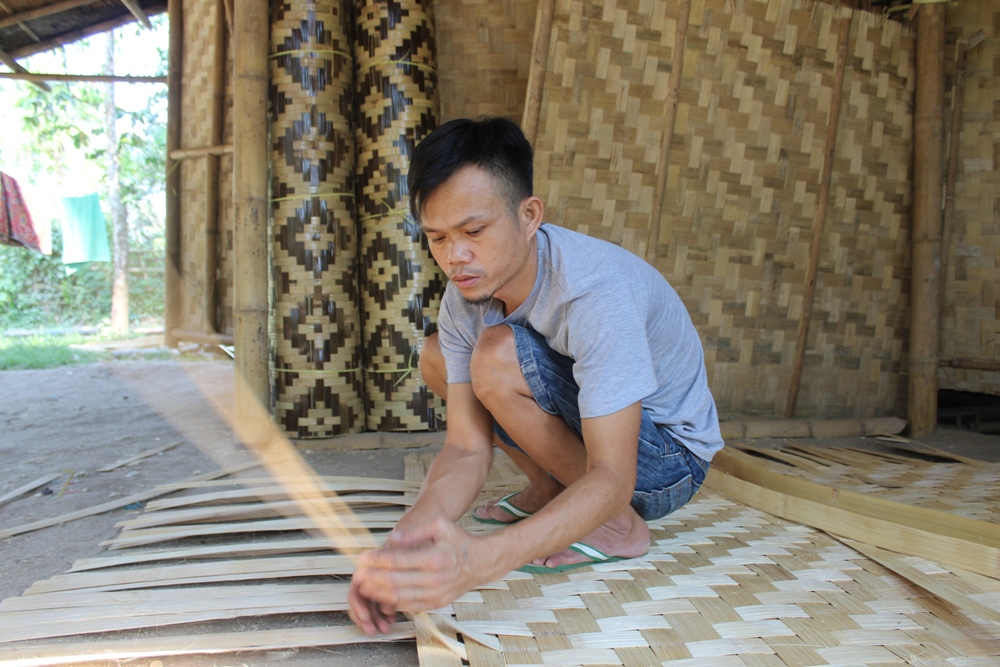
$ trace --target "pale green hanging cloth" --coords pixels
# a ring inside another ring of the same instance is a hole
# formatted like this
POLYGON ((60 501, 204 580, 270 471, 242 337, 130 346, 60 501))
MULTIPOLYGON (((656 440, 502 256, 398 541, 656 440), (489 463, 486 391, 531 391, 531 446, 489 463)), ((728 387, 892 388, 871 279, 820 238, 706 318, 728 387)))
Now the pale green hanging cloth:
POLYGON ((91 262, 110 262, 111 258, 105 218, 100 206, 100 198, 96 193, 79 197, 62 197, 64 212, 62 223, 62 235, 63 245, 62 260, 68 276, 91 262))

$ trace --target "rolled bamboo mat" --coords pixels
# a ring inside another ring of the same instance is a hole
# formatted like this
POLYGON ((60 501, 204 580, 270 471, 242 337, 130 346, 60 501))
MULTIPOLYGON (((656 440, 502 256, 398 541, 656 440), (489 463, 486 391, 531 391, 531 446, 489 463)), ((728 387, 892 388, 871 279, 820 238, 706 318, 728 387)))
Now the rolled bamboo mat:
POLYGON ((436 430, 443 415, 442 402, 424 384, 417 368, 422 341, 436 330, 436 317, 445 283, 442 275, 431 257, 419 225, 409 216, 407 178, 411 153, 416 144, 438 125, 438 81, 433 13, 427 0, 388 2, 381 0, 359 0, 356 5, 355 46, 358 174, 357 181, 363 315, 363 342, 368 429, 380 431, 436 430))
MULTIPOLYGON (((985 618, 1000 609, 1000 581, 866 546, 853 549, 822 532, 763 513, 703 488, 689 504, 667 517, 650 523, 652 546, 645 557, 541 576, 514 572, 461 597, 438 614, 439 630, 458 644, 472 667, 516 665, 667 665, 673 667, 710 667, 931 664, 953 667, 988 665, 1000 654, 1000 639, 985 618), (906 572, 922 589, 895 572, 906 572)), ((328 550, 328 543, 294 533, 236 538, 225 502, 216 521, 192 514, 190 523, 176 522, 176 511, 167 507, 148 508, 119 538, 150 529, 138 526, 172 516, 170 525, 197 535, 208 525, 218 527, 219 540, 203 545, 198 538, 176 539, 168 546, 123 548, 115 553, 82 561, 69 573, 38 582, 23 595, 0 602, 0 661, 21 666, 78 662, 81 654, 107 659, 337 645, 368 641, 352 628, 343 628, 347 582, 336 578, 350 573, 350 560, 328 550), (218 622, 252 618, 260 629, 248 633, 218 622)), ((325 477, 344 497, 377 493, 404 503, 425 475, 433 455, 407 456, 404 481, 325 477)), ((522 488, 526 482, 506 456, 498 454, 479 502, 522 488)), ((464 662, 429 636, 416 633, 421 665, 460 665, 464 662)), ((381 525, 380 508, 354 512, 356 521, 381 525)), ((413 627, 402 622, 393 638, 412 639, 413 627)), ((244 480, 251 489, 271 487, 273 479, 244 480)), ((492 530, 465 517, 459 522, 472 531, 492 530)), ((195 507, 212 508, 208 498, 194 496, 195 507)), ((261 510, 278 509, 270 499, 260 503, 261 510)))
POLYGON ((363 390, 358 299, 354 177, 354 139, 351 115, 353 66, 349 38, 351 32, 350 7, 336 2, 295 1, 272 5, 271 62, 273 261, 272 380, 275 420, 287 434, 300 438, 323 437, 361 431, 364 427, 363 390))

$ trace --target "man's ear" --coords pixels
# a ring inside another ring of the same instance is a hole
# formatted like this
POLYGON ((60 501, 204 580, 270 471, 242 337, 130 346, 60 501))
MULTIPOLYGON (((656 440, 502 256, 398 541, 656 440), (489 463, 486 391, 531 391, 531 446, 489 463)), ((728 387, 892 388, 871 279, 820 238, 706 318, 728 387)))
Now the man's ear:
POLYGON ((544 214, 544 205, 541 199, 536 196, 531 196, 523 201, 520 208, 521 222, 529 233, 529 235, 533 235, 543 222, 544 214))

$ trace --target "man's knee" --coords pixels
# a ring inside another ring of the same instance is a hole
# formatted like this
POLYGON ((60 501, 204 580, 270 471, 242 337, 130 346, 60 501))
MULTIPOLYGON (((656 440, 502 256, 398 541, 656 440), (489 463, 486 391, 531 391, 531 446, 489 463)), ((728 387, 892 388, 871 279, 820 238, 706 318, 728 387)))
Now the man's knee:
POLYGON ((444 359, 436 332, 425 339, 420 352, 419 363, 419 369, 424 382, 433 391, 443 398, 446 394, 447 378, 447 373, 444 359))
POLYGON ((473 389, 478 398, 485 403, 495 397, 500 397, 508 392, 513 391, 516 383, 523 382, 518 359, 514 334, 510 327, 502 324, 486 329, 477 342, 473 351, 470 369, 473 389))

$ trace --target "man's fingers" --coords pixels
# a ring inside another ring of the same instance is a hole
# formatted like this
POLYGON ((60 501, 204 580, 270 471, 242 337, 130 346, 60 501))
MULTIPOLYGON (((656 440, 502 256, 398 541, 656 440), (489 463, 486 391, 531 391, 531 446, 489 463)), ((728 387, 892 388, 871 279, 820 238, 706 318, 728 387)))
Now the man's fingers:
POLYGON ((447 590, 451 581, 451 575, 447 572, 438 572, 432 573, 417 571, 375 571, 369 571, 359 591, 364 598, 378 601, 380 606, 387 607, 393 612, 397 610, 412 612, 424 611, 441 607, 446 603, 440 599, 443 592, 447 590))

